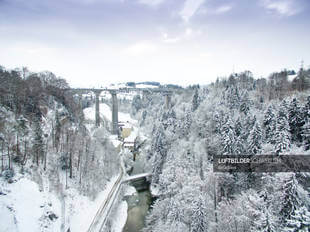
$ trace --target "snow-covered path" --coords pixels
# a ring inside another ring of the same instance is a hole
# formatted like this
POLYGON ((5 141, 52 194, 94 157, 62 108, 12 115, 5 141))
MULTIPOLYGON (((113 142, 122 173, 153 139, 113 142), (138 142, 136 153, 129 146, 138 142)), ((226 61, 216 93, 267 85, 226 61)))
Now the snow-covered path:
MULTIPOLYGON (((88 232, 103 231, 107 219, 116 199, 117 199, 122 183, 125 183, 124 180, 127 180, 125 176, 125 169, 124 165, 121 160, 121 165, 123 169, 120 174, 118 178, 113 185, 109 190, 105 199, 101 201, 100 207, 96 209, 94 217, 89 225, 88 232)), ((145 138, 144 134, 140 134, 137 120, 131 118, 129 113, 118 112, 119 122, 125 123, 130 125, 132 129, 130 135, 126 140, 135 140, 135 138, 139 136, 145 138)), ((124 218, 127 218, 127 203, 124 201, 119 204, 118 211, 116 218, 112 221, 112 231, 116 231, 121 232, 125 223, 124 218)), ((112 115, 111 108, 107 104, 101 103, 100 106, 100 117, 111 122, 112 115)), ((92 107, 84 109, 85 119, 89 121, 91 126, 95 120, 95 106, 93 105, 92 107)), ((111 135, 109 137, 115 147, 119 147, 120 141, 115 136, 111 135)), ((144 175, 140 177, 145 177, 145 173, 144 175)), ((149 176, 149 174, 146 175, 149 176)))
POLYGON ((123 177, 124 173, 122 168, 121 172, 118 178, 115 182, 112 188, 100 207, 91 223, 90 228, 86 231, 91 232, 101 231, 104 227, 107 218, 115 200, 116 199, 119 192, 123 177))

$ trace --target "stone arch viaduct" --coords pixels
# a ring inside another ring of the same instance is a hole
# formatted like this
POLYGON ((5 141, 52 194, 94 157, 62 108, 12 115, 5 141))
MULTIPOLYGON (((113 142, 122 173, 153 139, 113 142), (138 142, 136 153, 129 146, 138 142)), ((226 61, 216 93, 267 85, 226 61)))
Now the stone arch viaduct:
POLYGON ((79 95, 79 100, 81 104, 82 94, 93 92, 95 95, 95 107, 96 105, 95 114, 95 124, 98 128, 100 125, 100 118, 99 111, 100 113, 99 104, 99 97, 101 93, 105 91, 110 93, 112 97, 112 133, 117 135, 118 131, 118 105, 117 94, 119 93, 138 92, 142 92, 143 94, 143 98, 147 96, 148 94, 153 93, 161 93, 165 98, 165 105, 168 110, 171 106, 171 100, 172 90, 167 89, 163 88, 123 88, 117 89, 97 88, 73 88, 69 89, 66 89, 69 91, 79 95))

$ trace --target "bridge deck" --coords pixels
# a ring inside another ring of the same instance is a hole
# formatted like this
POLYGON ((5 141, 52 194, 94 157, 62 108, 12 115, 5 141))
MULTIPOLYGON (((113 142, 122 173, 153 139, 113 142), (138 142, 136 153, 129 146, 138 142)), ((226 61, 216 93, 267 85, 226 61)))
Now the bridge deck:
POLYGON ((64 89, 64 90, 76 92, 102 92, 104 91, 112 93, 128 92, 133 91, 137 92, 138 91, 157 92, 161 93, 172 94, 173 90, 166 88, 121 88, 117 89, 99 88, 70 88, 68 89, 64 89))

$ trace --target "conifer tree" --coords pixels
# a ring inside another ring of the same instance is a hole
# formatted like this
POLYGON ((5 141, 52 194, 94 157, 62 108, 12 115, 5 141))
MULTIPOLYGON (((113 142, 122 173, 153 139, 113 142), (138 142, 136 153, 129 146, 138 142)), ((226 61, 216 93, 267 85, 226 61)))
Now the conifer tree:
POLYGON ((186 110, 185 116, 179 120, 178 119, 178 123, 177 127, 178 125, 180 132, 181 139, 182 138, 188 135, 190 131, 191 123, 192 125, 192 119, 191 112, 189 109, 187 112, 186 110))
POLYGON ((249 95, 247 91, 246 90, 241 93, 240 106, 240 112, 245 113, 243 114, 247 115, 250 109, 250 104, 249 95))
POLYGON ((226 103, 229 109, 238 109, 240 105, 240 97, 239 90, 237 86, 229 86, 225 93, 226 103))
POLYGON ((242 125, 243 129, 241 135, 242 140, 246 142, 248 138, 250 133, 254 126, 256 121, 256 116, 254 116, 250 114, 248 114, 243 121, 242 125))
POLYGON ((152 178, 152 182, 157 184, 159 181, 159 176, 162 172, 163 165, 165 161, 167 154, 167 143, 165 133, 162 126, 160 126, 156 132, 156 134, 154 138, 155 139, 154 143, 152 147, 153 151, 153 163, 152 165, 153 169, 152 174, 153 172, 152 178))
POLYGON ((285 228, 291 228, 287 231, 301 231, 298 230, 310 222, 309 218, 310 214, 307 208, 309 205, 308 194, 298 182, 297 178, 295 173, 289 173, 284 177, 282 186, 279 190, 280 192, 280 196, 281 206, 280 215, 282 219, 282 223, 285 228), (302 217, 301 212, 303 212, 305 217, 302 217))
POLYGON ((270 105, 266 111, 264 115, 264 119, 263 123, 265 131, 265 137, 266 141, 272 144, 274 144, 275 143, 274 138, 275 131, 276 127, 276 117, 274 111, 274 109, 272 105, 270 105))
POLYGON ((278 154, 282 152, 288 151, 291 145, 288 118, 287 101, 283 100, 280 106, 277 117, 276 131, 275 134, 275 152, 278 154))
POLYGON ((285 231, 292 232, 308 232, 310 227, 310 213, 307 207, 303 206, 298 209, 296 209, 295 214, 291 215, 291 219, 288 219, 285 227, 285 231))
POLYGON ((222 134, 223 148, 223 154, 226 155, 230 155, 234 153, 234 146, 235 140, 234 131, 232 125, 232 121, 229 119, 226 123, 223 128, 222 134))
POLYGON ((248 150, 250 154, 256 154, 261 150, 262 140, 262 134, 261 127, 260 127, 258 122, 256 122, 253 128, 250 133, 249 137, 248 138, 248 150))
POLYGON ((239 116, 235 122, 234 129, 235 127, 235 132, 236 136, 240 136, 242 135, 243 125, 242 125, 240 117, 239 116))
POLYGON ((308 72, 307 72, 301 67, 296 77, 293 81, 292 84, 293 88, 299 91, 303 91, 309 89, 310 87, 310 78, 308 72))
POLYGON ((309 122, 310 120, 310 96, 308 96, 307 99, 305 106, 304 105, 303 110, 304 118, 305 122, 309 122))
POLYGON ((132 113, 135 115, 142 107, 142 100, 140 96, 141 95, 135 95, 132 101, 132 109, 133 109, 132 113))
POLYGON ((199 103, 199 99, 198 90, 196 87, 195 92, 193 96, 192 103, 192 112, 196 111, 197 107, 198 109, 199 103))
POLYGON ((298 142, 302 142, 302 135, 301 130, 302 132, 302 127, 305 123, 303 115, 302 109, 300 106, 300 105, 299 101, 294 98, 290 104, 289 109, 289 120, 290 132, 292 137, 292 141, 298 142))
POLYGON ((305 148, 305 150, 309 150, 310 148, 310 122, 307 122, 302 128, 302 135, 305 148))
POLYGON ((229 118, 223 127, 221 132, 222 142, 223 140, 222 147, 222 151, 224 155, 232 155, 241 154, 244 150, 243 144, 240 137, 236 136, 234 125, 231 119, 229 118))
POLYGON ((277 230, 279 226, 279 218, 274 210, 272 206, 271 197, 268 197, 267 192, 266 195, 261 197, 263 197, 263 202, 258 202, 262 204, 258 205, 259 208, 259 212, 257 212, 258 217, 255 221, 255 230, 253 231, 262 232, 270 232, 277 231, 277 230))
POLYGON ((197 198, 196 196, 191 205, 192 211, 191 230, 193 232, 203 232, 208 230, 208 219, 207 214, 208 210, 204 197, 199 194, 197 198))

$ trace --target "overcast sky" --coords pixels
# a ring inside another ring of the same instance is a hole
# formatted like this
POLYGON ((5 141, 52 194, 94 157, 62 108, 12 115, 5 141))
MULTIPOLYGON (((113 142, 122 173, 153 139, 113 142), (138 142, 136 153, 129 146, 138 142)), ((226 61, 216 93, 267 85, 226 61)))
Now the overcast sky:
POLYGON ((302 58, 307 66, 310 62, 310 0, 305 0, 0 0, 0 65, 10 68, 25 66, 34 71, 48 70, 66 79, 71 86, 76 87, 96 86, 129 81, 156 81, 186 85, 196 83, 204 84, 213 81, 219 76, 227 76, 234 71, 238 72, 246 70, 252 71, 256 77, 266 76, 273 71, 279 71, 284 68, 299 69, 302 58))

